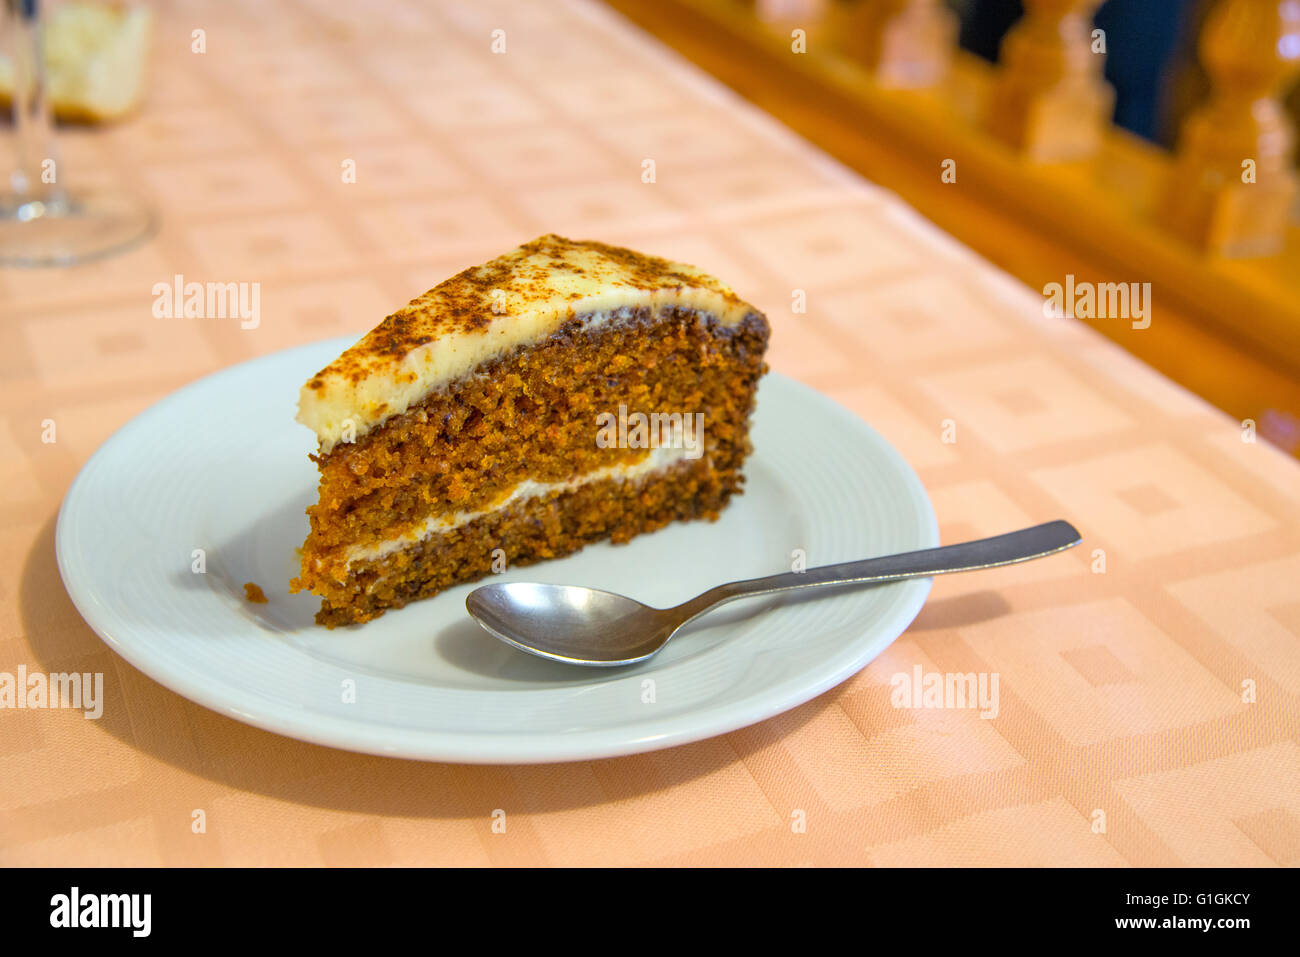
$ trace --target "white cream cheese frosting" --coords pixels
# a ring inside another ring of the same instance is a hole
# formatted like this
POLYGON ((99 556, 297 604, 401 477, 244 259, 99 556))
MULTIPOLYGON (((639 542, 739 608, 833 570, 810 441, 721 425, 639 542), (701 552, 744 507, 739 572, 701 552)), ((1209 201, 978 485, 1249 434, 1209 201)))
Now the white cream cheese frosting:
POLYGON ((431 392, 467 374, 492 357, 543 339, 575 317, 595 326, 646 307, 652 314, 671 307, 700 310, 730 327, 755 310, 722 282, 694 267, 595 242, 574 241, 549 234, 443 282, 389 317, 304 385, 301 391, 297 419, 316 433, 321 450, 328 453, 338 441, 355 439, 408 409, 431 392))

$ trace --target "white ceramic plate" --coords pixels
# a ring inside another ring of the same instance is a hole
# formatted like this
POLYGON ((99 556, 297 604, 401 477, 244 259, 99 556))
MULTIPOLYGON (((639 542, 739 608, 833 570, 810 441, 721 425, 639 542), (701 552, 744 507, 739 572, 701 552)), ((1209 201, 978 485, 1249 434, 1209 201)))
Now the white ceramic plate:
MULTIPOLYGON (((928 578, 805 600, 787 597, 739 602, 699 620, 650 663, 614 670, 577 668, 527 655, 490 638, 464 611, 467 584, 360 626, 329 631, 312 624, 318 598, 286 593, 308 525, 303 510, 317 497, 312 434, 293 420, 298 386, 352 342, 338 339, 270 355, 198 380, 143 413, 110 438, 81 471, 61 506, 56 548, 63 581, 83 617, 116 653, 175 692, 235 719, 291 737, 350 750, 438 761, 512 763, 589 759, 658 749, 721 734, 770 717, 813 698, 862 669, 910 624, 930 592, 928 578), (248 604, 241 585, 251 580, 264 588, 268 604, 248 604), (197 551, 202 550, 207 570, 196 573, 197 551)), ((810 566, 938 545, 936 521, 922 485, 895 449, 856 416, 794 381, 769 373, 760 389, 745 491, 716 522, 682 523, 622 545, 596 544, 566 559, 511 570, 496 579, 588 584, 665 607, 718 583, 790 570, 794 550, 803 549, 810 566)))

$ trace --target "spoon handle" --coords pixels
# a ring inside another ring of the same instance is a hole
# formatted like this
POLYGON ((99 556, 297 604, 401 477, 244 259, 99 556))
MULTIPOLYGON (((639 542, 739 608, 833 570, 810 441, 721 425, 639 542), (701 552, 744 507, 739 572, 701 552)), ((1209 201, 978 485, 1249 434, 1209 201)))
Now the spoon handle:
POLYGON ((1016 563, 1052 554, 1079 544, 1080 533, 1069 522, 1057 520, 1010 533, 953 545, 825 566, 720 585, 677 607, 688 620, 721 603, 741 598, 805 588, 886 582, 908 578, 981 569, 1016 563))

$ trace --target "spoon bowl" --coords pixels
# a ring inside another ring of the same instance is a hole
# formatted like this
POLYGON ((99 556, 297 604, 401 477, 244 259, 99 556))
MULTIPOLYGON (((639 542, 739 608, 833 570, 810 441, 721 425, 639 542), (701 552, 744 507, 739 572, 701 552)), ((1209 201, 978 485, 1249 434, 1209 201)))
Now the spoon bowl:
POLYGON ((675 619, 665 610, 656 609, 616 593, 577 586, 520 582, 493 584, 475 589, 466 599, 467 610, 490 634, 522 650, 559 661, 598 666, 628 665, 655 655, 676 629, 675 619))

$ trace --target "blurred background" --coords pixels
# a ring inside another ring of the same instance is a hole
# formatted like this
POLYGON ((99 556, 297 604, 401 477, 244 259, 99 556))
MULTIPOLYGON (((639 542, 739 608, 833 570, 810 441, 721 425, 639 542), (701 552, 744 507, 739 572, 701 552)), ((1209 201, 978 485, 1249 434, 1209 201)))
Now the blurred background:
MULTIPOLYGON (((1077 318, 1292 454, 1300 454, 1300 265, 1295 135, 1300 109, 1300 3, 1290 0, 689 0, 605 0, 609 6, 849 167, 899 195, 947 233, 1037 290, 1063 282, 1150 284, 1150 325, 1082 315, 1077 318)), ((175 65, 209 40, 200 24, 189 30, 185 3, 6 0, 0 99, 14 118, 4 130, 13 168, 4 212, 8 228, 0 240, 6 273, 38 259, 67 264, 114 254, 167 229, 164 215, 133 198, 142 185, 133 167, 96 167, 95 136, 125 137, 162 105, 174 111, 196 82, 175 65), (67 176, 44 183, 41 163, 67 142, 67 176), (34 244, 33 220, 51 228, 34 244), (46 113, 63 125, 56 135, 45 127, 46 113), (44 51, 43 74, 32 50, 44 51)), ((325 34, 366 29, 351 4, 306 3, 325 34)), ((391 117, 362 110, 343 122, 382 125, 391 117)), ((399 7, 415 22, 425 5, 413 1, 399 7)), ((282 62, 292 71, 297 53, 288 37, 282 62)), ((245 40, 217 37, 225 48, 245 40)))
MULTIPOLYGON (((1207 93, 1206 79, 1195 52, 1195 40, 1207 5, 1197 0, 1109 0, 1099 7, 1092 21, 1108 38, 1103 78, 1116 90, 1112 119, 1115 125, 1170 148, 1174 145, 1180 118, 1207 93)), ((960 18, 959 41, 961 48, 996 64, 1002 39, 1025 12, 1020 0, 956 0, 950 5, 960 18)))
POLYGON ((1295 239, 1297 204, 1295 132, 1300 111, 1300 3, 1272 0, 784 0, 609 0, 612 5, 847 164, 900 195, 945 230, 1037 289, 1071 275, 1080 281, 1152 283, 1153 324, 1139 331, 1110 320, 1080 318, 1142 359, 1294 454, 1300 453, 1300 264, 1295 239))

